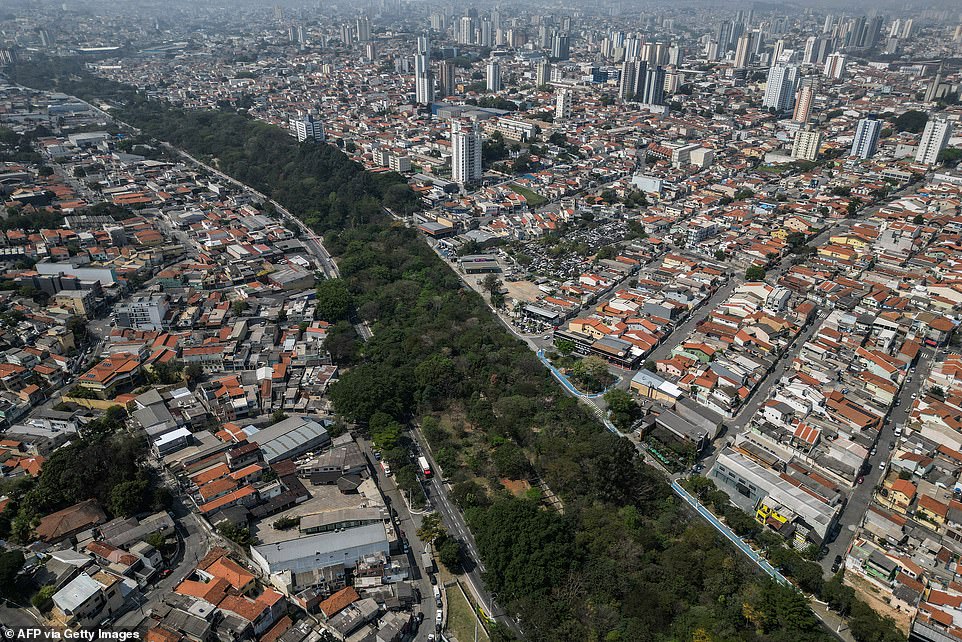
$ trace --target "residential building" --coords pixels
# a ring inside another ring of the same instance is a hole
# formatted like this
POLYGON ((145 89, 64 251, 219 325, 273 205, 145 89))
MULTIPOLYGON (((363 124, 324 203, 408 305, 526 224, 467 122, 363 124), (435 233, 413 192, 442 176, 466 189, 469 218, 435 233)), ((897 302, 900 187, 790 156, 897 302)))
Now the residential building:
POLYGON ((556 98, 555 115, 554 114, 555 121, 564 121, 571 117, 571 109, 572 95, 570 90, 566 89, 562 89, 558 93, 556 98))
POLYGON ((798 70, 796 66, 779 63, 771 67, 769 71, 766 88, 762 103, 764 107, 778 111, 785 111, 792 108, 794 103, 796 87, 798 78, 798 70))
POLYGON ((140 330, 160 330, 165 329, 170 325, 167 315, 169 308, 166 298, 162 296, 137 296, 132 298, 124 304, 120 305, 115 308, 116 321, 119 326, 132 328, 140 330))
POLYGON ((841 79, 844 73, 847 60, 847 57, 844 53, 836 52, 827 56, 823 71, 824 75, 833 79, 841 79))
POLYGON ((417 52, 415 56, 415 85, 416 103, 423 105, 427 105, 434 101, 434 90, 433 81, 430 64, 430 44, 427 36, 420 36, 417 40, 417 52))
POLYGON ((291 134, 300 142, 310 141, 323 142, 325 138, 323 125, 312 113, 308 113, 295 118, 291 118, 289 122, 289 127, 291 134))
POLYGON ((487 63, 486 70, 486 87, 488 92, 497 92, 502 90, 501 69, 500 63, 494 60, 492 60, 487 63))
POLYGON ((821 142, 821 133, 816 130, 799 130, 796 134, 794 141, 791 155, 793 159, 801 160, 814 161, 818 154, 821 142))
POLYGON ((948 120, 942 119, 931 119, 926 123, 915 158, 916 162, 928 165, 932 165, 937 162, 939 154, 946 146, 952 134, 953 129, 952 125, 948 120))
POLYGON ((876 152, 882 124, 880 120, 873 114, 866 118, 859 120, 854 138, 852 144, 850 155, 865 159, 871 158, 876 152))
POLYGON ((463 126, 459 123, 453 123, 452 140, 452 179, 461 186, 474 184, 480 181, 482 176, 481 139, 480 135, 473 126, 463 126))
POLYGON ((809 83, 803 83, 798 92, 792 120, 797 123, 806 124, 809 120, 815 96, 815 89, 813 85, 809 83))

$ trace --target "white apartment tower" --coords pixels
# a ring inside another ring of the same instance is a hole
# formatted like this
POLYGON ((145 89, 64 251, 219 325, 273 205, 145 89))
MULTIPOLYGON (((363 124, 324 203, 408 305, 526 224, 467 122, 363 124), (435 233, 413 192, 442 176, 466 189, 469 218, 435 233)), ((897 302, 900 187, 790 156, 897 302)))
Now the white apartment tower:
POLYGON ((452 180, 462 186, 479 182, 482 176, 482 144, 481 137, 475 127, 463 125, 455 121, 452 125, 452 180))
POLYGON ((861 119, 858 123, 850 154, 852 156, 856 156, 862 159, 870 159, 876 152, 882 124, 873 114, 867 118, 861 119))
POLYGON ((829 55, 826 60, 823 72, 825 76, 834 79, 841 79, 844 73, 846 61, 846 55, 839 52, 836 52, 829 55))
POLYGON ((486 72, 486 83, 487 91, 494 92, 500 91, 502 87, 501 80, 501 70, 500 65, 497 61, 493 60, 487 63, 486 72))
POLYGON ((571 115, 572 99, 572 94, 570 90, 566 89, 563 89, 558 92, 556 99, 555 113, 554 117, 555 121, 561 121, 569 119, 571 115))
POLYGON ((318 120, 316 120, 313 114, 308 113, 289 119, 289 126, 290 132, 300 143, 309 140, 320 142, 325 140, 323 124, 318 120))
POLYGON ((945 148, 952 134, 952 125, 949 121, 941 119, 930 119, 925 126, 915 159, 917 163, 932 165, 936 163, 940 152, 945 148))
POLYGON ((796 66, 779 63, 772 66, 769 71, 767 81, 766 89, 763 100, 763 107, 768 108, 773 108, 778 111, 786 111, 794 105, 795 94, 798 77, 798 70, 796 66))
POLYGON ((800 160, 815 161, 821 144, 821 133, 815 130, 798 130, 795 137, 791 155, 793 159, 800 160))
POLYGON ((417 40, 417 53, 415 57, 415 83, 416 103, 423 105, 427 105, 434 101, 434 89, 430 63, 430 46, 427 36, 420 36, 417 40))

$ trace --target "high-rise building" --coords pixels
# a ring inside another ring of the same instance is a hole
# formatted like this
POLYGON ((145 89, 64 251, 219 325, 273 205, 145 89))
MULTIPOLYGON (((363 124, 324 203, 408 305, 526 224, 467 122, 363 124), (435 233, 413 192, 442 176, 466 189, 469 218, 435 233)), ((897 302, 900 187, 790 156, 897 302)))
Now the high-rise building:
POLYGON ((763 107, 768 108, 773 108, 777 111, 785 111, 793 107, 798 75, 798 68, 794 66, 780 63, 771 67, 768 75, 766 89, 763 100, 763 107))
POLYGON ((345 45, 349 45, 353 42, 354 38, 354 32, 353 27, 349 24, 344 23, 340 27, 340 36, 341 42, 345 45))
POLYGON ((746 68, 749 64, 751 60, 752 33, 748 32, 739 37, 737 42, 734 63, 736 68, 746 68))
POLYGON ((827 56, 823 72, 825 76, 835 79, 842 79, 844 72, 847 58, 845 54, 839 52, 835 52, 827 56))
POLYGON ((793 159, 801 160, 814 161, 817 157, 821 142, 821 133, 816 130, 803 129, 796 132, 791 154, 793 159))
POLYGON ((366 42, 371 40, 371 32, 370 19, 366 17, 361 17, 356 20, 356 34, 358 42, 366 42))
POLYGON ((537 64, 536 69, 536 85, 539 86, 547 85, 551 78, 551 62, 544 60, 537 64))
POLYGON ((641 102, 647 105, 665 105, 664 91, 666 74, 664 68, 660 66, 648 68, 645 73, 643 86, 639 92, 641 95, 641 102))
POLYGON ((858 123, 852 145, 850 155, 865 159, 871 158, 876 152, 881 129, 883 123, 873 114, 868 117, 860 120, 858 123))
POLYGON ((806 40, 803 58, 803 64, 821 65, 825 62, 831 47, 831 41, 829 38, 812 36, 806 40))
POLYGON ((434 101, 434 89, 430 63, 430 44, 427 36, 420 36, 417 40, 417 53, 415 56, 415 85, 416 103, 423 105, 427 105, 434 101))
POLYGON ((940 152, 945 148, 952 134, 953 126, 948 120, 940 119, 930 119, 925 126, 915 158, 916 162, 922 164, 931 165, 936 163, 940 152))
POLYGON ((785 50, 785 41, 782 39, 778 39, 775 43, 773 47, 772 55, 770 61, 770 66, 782 61, 781 58, 785 50))
POLYGON ((460 44, 474 44, 474 20, 469 16, 462 16, 458 21, 457 42, 460 44))
POLYGON ((558 93, 556 99, 555 113, 554 117, 555 121, 561 121, 566 120, 571 117, 572 94, 570 90, 566 89, 561 89, 558 93))
POLYGON ((494 31, 492 22, 487 18, 481 19, 480 28, 480 39, 479 44, 483 47, 491 47, 494 42, 494 31))
POLYGON ((452 177, 453 181, 463 186, 480 182, 482 175, 482 143, 480 135, 474 127, 455 122, 452 125, 452 177))
POLYGON ((439 66, 439 81, 441 94, 444 98, 455 94, 455 63, 449 60, 442 60, 439 66))
POLYGON ((793 121, 802 124, 807 123, 810 117, 812 107, 815 97, 815 88, 811 83, 805 82, 800 88, 797 94, 793 116, 793 121))
POLYGON ((291 133, 300 143, 309 140, 320 142, 324 141, 325 137, 323 125, 320 121, 316 120, 312 113, 299 115, 289 120, 289 128, 291 133))
POLYGON ((487 91, 496 92, 500 91, 502 87, 501 72, 500 64, 494 60, 488 62, 486 69, 486 83, 487 91))
POLYGON ((636 94, 643 93, 644 81, 648 67, 647 62, 643 61, 626 61, 622 65, 619 89, 619 97, 625 100, 633 100, 636 94))
POLYGON ((678 42, 673 42, 668 49, 668 65, 676 67, 680 66, 682 62, 682 49, 678 42))
POLYGON ((564 61, 570 59, 570 36, 565 33, 555 33, 552 39, 551 47, 552 49, 552 57, 560 61, 564 61))
POLYGON ((440 32, 445 30, 447 26, 447 22, 445 14, 441 12, 433 12, 430 17, 431 29, 435 31, 440 32))

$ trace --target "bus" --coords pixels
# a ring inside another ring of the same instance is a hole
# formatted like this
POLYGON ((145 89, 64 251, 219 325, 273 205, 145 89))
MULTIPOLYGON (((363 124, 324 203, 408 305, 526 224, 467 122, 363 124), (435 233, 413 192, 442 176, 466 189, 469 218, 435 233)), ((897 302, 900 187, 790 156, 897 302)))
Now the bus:
POLYGON ((428 462, 424 456, 420 456, 418 459, 418 463, 420 467, 422 473, 425 478, 431 478, 433 474, 428 462))

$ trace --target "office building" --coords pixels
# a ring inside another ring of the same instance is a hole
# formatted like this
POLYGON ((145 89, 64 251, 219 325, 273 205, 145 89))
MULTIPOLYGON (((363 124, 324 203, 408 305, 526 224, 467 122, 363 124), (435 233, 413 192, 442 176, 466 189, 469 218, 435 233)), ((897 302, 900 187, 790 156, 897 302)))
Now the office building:
POLYGON ((930 119, 925 126, 915 159, 917 163, 932 165, 936 163, 940 152, 945 148, 952 134, 952 125, 949 121, 941 119, 930 119))
POLYGON ((739 37, 737 42, 736 51, 734 62, 736 68, 741 69, 746 68, 751 61, 752 51, 751 49, 753 37, 751 31, 739 37))
POLYGON ((844 73, 846 61, 846 55, 839 52, 835 52, 827 56, 824 68, 824 75, 833 79, 841 79, 844 73))
POLYGON ((821 142, 821 133, 815 130, 799 130, 795 136, 791 155, 793 159, 799 160, 814 161, 817 157, 821 142))
POLYGON ((430 46, 427 36, 420 36, 417 40, 417 53, 415 57, 415 78, 416 102, 423 105, 427 105, 434 101, 434 94, 433 80, 430 65, 430 46))
POLYGON ((440 61, 439 68, 439 76, 440 92, 443 97, 454 95, 456 93, 455 86, 455 63, 449 60, 440 61))
POLYGON ((487 91, 492 92, 497 92, 502 89, 501 78, 501 71, 500 64, 496 61, 493 60, 488 62, 486 69, 486 83, 487 91))
POLYGON ((801 124, 807 123, 810 117, 813 103, 815 99, 815 88, 809 83, 803 83, 798 92, 793 117, 793 121, 801 124))
POLYGON ((551 79, 551 71, 552 67, 550 61, 545 60, 538 63, 536 67, 536 85, 539 86, 547 85, 551 79))
POLYGON ((312 113, 309 113, 289 119, 289 131, 299 142, 312 141, 323 142, 325 138, 323 125, 312 113))
POLYGON ((463 186, 480 182, 482 175, 482 143, 480 135, 473 126, 466 126, 454 121, 452 125, 452 177, 453 181, 463 186))
POLYGON ((771 67, 768 74, 766 89, 763 100, 763 107, 779 111, 786 111, 793 108, 798 77, 798 68, 792 65, 787 65, 779 63, 771 67))
POLYGON ((555 113, 554 117, 555 121, 560 121, 567 120, 571 115, 572 94, 570 90, 566 89, 563 89, 558 92, 556 99, 555 113))
POLYGON ((861 119, 858 123, 855 136, 852 145, 850 155, 865 159, 871 158, 876 152, 882 124, 875 115, 871 115, 867 118, 861 119))

